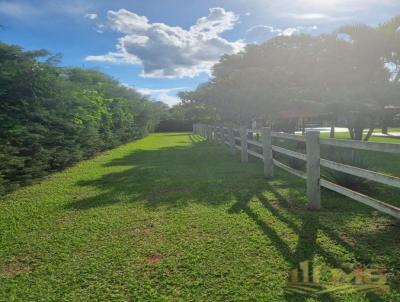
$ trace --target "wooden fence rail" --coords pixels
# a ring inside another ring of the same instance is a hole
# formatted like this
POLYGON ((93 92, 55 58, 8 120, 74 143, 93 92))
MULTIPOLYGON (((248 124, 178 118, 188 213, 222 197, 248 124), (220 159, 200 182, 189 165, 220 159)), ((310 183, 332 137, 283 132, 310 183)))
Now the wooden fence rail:
POLYGON ((387 185, 400 188, 400 178, 395 177, 372 171, 320 158, 321 145, 325 145, 353 149, 400 154, 400 144, 395 144, 377 143, 357 141, 333 139, 320 139, 320 135, 319 131, 307 131, 305 136, 296 135, 284 133, 272 132, 270 128, 254 129, 248 129, 243 126, 238 129, 217 125, 193 124, 193 132, 204 137, 209 141, 227 145, 233 155, 239 150, 242 162, 248 162, 248 155, 253 156, 263 161, 264 165, 264 176, 267 178, 272 178, 274 174, 274 165, 290 173, 306 180, 307 188, 308 207, 311 209, 320 209, 321 205, 320 188, 323 187, 336 192, 373 208, 379 211, 400 219, 400 208, 394 206, 349 189, 331 182, 325 179, 321 179, 320 172, 322 166, 330 169, 387 185), (281 139, 305 143, 306 147, 306 154, 287 149, 279 146, 273 145, 273 138, 281 139), (306 162, 306 172, 297 170, 273 158, 273 152, 306 162), (254 134, 260 138, 260 140, 254 139, 254 134), (261 153, 254 150, 259 149, 261 153), (253 147, 251 150, 249 146, 253 147))

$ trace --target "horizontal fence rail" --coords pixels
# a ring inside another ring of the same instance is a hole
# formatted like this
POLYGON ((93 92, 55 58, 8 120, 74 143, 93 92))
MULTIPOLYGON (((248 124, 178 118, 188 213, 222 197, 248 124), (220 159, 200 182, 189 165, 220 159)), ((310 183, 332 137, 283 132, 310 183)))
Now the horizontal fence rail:
POLYGON ((247 151, 249 154, 254 156, 255 157, 259 158, 263 160, 263 158, 264 160, 263 155, 251 150, 247 150, 247 151))
POLYGON ((391 153, 400 154, 400 144, 378 143, 373 142, 357 141, 352 140, 334 139, 323 139, 322 141, 321 139, 321 144, 331 146, 341 147, 355 149, 371 151, 391 153))
POLYGON ((302 142, 306 142, 306 138, 303 136, 288 134, 287 133, 273 132, 272 135, 273 137, 278 138, 291 140, 296 141, 302 142))
POLYGON ((301 153, 297 152, 287 149, 273 145, 272 146, 272 150, 279 153, 292 157, 305 161, 306 161, 306 155, 301 153))
POLYGON ((347 165, 345 164, 339 163, 324 159, 321 159, 320 164, 325 167, 341 172, 355 176, 384 184, 395 187, 400 188, 400 178, 395 177, 364 169, 347 165))
POLYGON ((248 138, 247 143, 253 145, 260 147, 264 146, 262 144, 262 143, 259 142, 254 140, 249 139, 248 138))
POLYGON ((396 207, 383 202, 365 195, 360 193, 338 185, 323 179, 320 180, 322 186, 326 188, 348 197, 352 199, 362 203, 375 209, 379 211, 390 215, 398 219, 400 218, 399 213, 400 209, 396 207))
POLYGON ((303 172, 295 169, 284 164, 274 159, 273 160, 274 165, 275 165, 288 172, 304 179, 307 179, 306 173, 303 172))
POLYGON ((305 136, 276 132, 272 132, 270 128, 254 129, 247 129, 247 127, 234 128, 218 125, 193 124, 193 131, 210 141, 228 145, 233 155, 239 149, 242 162, 248 162, 248 154, 264 161, 264 174, 266 178, 272 178, 274 165, 294 175, 306 180, 307 188, 308 208, 317 209, 321 208, 320 193, 321 187, 331 190, 396 218, 400 220, 400 208, 378 200, 321 178, 320 171, 322 167, 390 186, 400 188, 400 178, 325 159, 320 158, 321 145, 363 150, 400 154, 400 144, 393 144, 333 139, 320 139, 320 131, 307 131, 305 136), (273 152, 306 162, 306 172, 295 169, 273 158, 273 152), (305 154, 274 145, 273 138, 305 143, 305 154), (258 139, 254 139, 254 133, 258 139))

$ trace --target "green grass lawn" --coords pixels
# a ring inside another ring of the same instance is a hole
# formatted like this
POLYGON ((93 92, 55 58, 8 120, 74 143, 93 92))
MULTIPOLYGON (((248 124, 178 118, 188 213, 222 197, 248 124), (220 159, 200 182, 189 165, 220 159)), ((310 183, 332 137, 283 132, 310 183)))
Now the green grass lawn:
POLYGON ((210 144, 191 134, 156 134, 105 153, 31 186, 20 189, 0 202, 0 301, 400 301, 400 230, 398 222, 369 208, 329 191, 322 191, 323 210, 316 212, 306 210, 305 187, 304 181, 277 169, 274 180, 264 180, 261 161, 252 160, 248 163, 240 163, 239 156, 232 156, 225 147, 210 144), (350 264, 357 268, 375 267, 385 269, 389 275, 390 292, 385 293, 361 293, 329 294, 316 298, 290 294, 284 291, 290 271, 305 260, 332 268, 347 268, 350 264))
MULTIPOLYGON (((369 140, 370 142, 389 143, 395 143, 399 144, 400 142, 400 138, 392 137, 387 137, 377 136, 373 135, 369 140)), ((338 139, 350 139, 350 136, 348 132, 336 132, 335 134, 335 138, 338 139)), ((329 138, 329 134, 328 132, 324 132, 320 134, 322 138, 329 138)), ((399 131, 397 128, 393 128, 389 131, 396 132, 400 132, 400 128, 399 131)), ((375 131, 376 134, 376 132, 380 133, 380 129, 379 131, 375 131)), ((364 136, 365 138, 365 133, 364 136)))

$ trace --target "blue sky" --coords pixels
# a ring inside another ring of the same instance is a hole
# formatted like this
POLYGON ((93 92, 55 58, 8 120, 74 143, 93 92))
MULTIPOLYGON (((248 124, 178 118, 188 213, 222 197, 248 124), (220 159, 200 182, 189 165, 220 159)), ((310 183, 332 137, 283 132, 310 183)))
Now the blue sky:
POLYGON ((260 43, 274 36, 303 33, 316 34, 331 31, 342 24, 363 23, 374 25, 379 24, 400 13, 400 0, 228 0, 215 1, 207 0, 71 0, 67 1, 55 0, 0 0, 0 22, 4 27, 0 32, 0 39, 7 43, 20 45, 28 50, 44 48, 54 53, 64 54, 62 65, 96 68, 112 76, 124 84, 137 88, 141 92, 170 104, 177 103, 176 93, 182 90, 194 89, 198 84, 207 80, 212 66, 222 54, 239 52, 246 43, 260 43))

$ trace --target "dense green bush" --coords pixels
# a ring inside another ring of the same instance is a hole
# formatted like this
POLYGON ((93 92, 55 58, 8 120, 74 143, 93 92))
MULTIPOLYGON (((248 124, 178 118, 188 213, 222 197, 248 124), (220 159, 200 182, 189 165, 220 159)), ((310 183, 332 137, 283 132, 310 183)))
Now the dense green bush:
POLYGON ((143 136, 157 126, 163 107, 158 103, 152 103, 134 90, 123 86, 106 75, 94 70, 85 70, 77 68, 61 68, 56 66, 57 58, 42 50, 33 52, 23 51, 21 48, 0 43, 0 194, 45 175, 71 165, 80 160, 88 158, 101 151, 143 136))
POLYGON ((156 129, 157 132, 189 132, 193 130, 193 122, 191 121, 172 119, 168 119, 164 120, 161 120, 157 128, 156 129))

